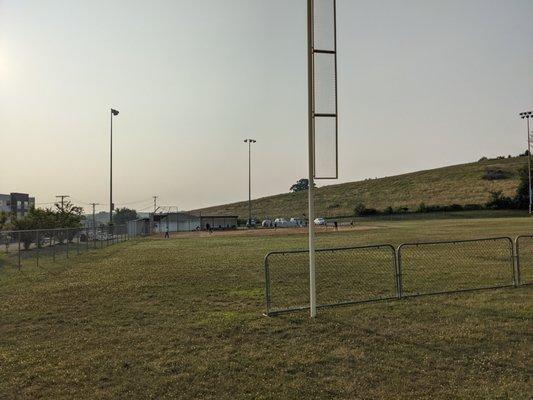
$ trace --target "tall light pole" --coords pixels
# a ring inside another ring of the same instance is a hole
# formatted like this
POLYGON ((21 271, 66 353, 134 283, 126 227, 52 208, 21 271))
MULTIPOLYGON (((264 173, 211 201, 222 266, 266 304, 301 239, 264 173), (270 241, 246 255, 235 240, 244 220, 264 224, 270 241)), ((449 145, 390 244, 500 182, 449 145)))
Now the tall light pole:
POLYGON ((249 157, 249 197, 248 201, 249 211, 248 226, 251 227, 252 223, 252 214, 251 193, 251 147, 252 143, 256 143, 257 141, 253 139, 245 139, 243 142, 248 143, 249 157))
POLYGON ((113 196, 112 184, 113 180, 113 116, 117 116, 120 112, 112 108, 110 110, 110 203, 109 222, 111 226, 113 222, 113 209, 114 211, 113 196))
POLYGON ((531 118, 533 118, 533 111, 527 111, 519 114, 522 119, 526 119, 528 147, 528 182, 529 204, 529 213, 531 216, 532 210, 532 188, 531 183, 532 185, 531 178, 532 178, 531 173, 531 136, 529 120, 531 118))

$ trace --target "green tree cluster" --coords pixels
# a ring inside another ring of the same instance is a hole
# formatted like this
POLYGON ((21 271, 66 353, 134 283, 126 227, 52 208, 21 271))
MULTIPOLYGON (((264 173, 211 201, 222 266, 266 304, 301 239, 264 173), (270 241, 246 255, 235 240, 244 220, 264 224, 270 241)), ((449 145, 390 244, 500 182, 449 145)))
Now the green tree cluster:
POLYGON ((123 208, 118 208, 115 210, 115 214, 113 217, 114 224, 119 225, 123 225, 130 221, 136 220, 138 217, 136 210, 130 209, 125 207, 123 208))
MULTIPOLYGON (((12 217, 11 221, 7 222, 7 218, 3 225, 3 229, 22 231, 40 230, 61 228, 81 228, 81 223, 83 219, 83 208, 73 205, 70 201, 63 204, 55 203, 55 209, 48 208, 44 209, 31 208, 25 217, 18 218, 12 217)), ((20 232, 20 239, 25 249, 28 249, 36 240, 36 236, 35 232, 20 232)), ((76 233, 76 229, 71 229, 64 231, 58 231, 54 238, 62 244, 65 240, 72 241, 76 233)), ((36 244, 40 246, 41 242, 36 244)))

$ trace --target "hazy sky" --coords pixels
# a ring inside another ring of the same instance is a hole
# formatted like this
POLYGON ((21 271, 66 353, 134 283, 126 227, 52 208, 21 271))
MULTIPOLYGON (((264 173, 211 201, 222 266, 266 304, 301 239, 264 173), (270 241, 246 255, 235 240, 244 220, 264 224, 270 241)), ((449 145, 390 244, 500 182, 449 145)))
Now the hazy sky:
MULTIPOLYGON (((151 195, 160 195, 160 203, 187 209, 247 199, 247 148, 242 139, 254 137, 253 167, 255 197, 283 192, 307 173, 306 0, 0 0, 0 193, 20 191, 36 195, 38 203, 52 202, 55 194, 70 194, 76 201, 108 203, 109 107, 121 110, 115 121, 115 205, 129 204, 138 209, 149 207, 151 195)), ((517 112, 533 109, 533 0, 338 0, 340 182, 376 177, 476 160, 483 155, 517 154, 525 148, 526 132, 517 112)))

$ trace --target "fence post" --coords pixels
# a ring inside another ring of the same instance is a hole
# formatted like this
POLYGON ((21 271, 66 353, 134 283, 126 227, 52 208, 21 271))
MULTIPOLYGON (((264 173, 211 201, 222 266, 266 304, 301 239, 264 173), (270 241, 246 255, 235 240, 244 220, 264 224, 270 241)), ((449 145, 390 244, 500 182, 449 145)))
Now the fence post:
POLYGON ((513 239, 509 237, 504 238, 507 239, 509 244, 509 256, 511 267, 511 272, 513 284, 514 287, 517 287, 517 282, 515 266, 515 248, 513 239))
POLYGON ((520 286, 521 284, 520 262, 519 243, 520 235, 515 238, 514 245, 514 253, 515 251, 514 257, 515 263, 514 268, 515 280, 514 278, 515 283, 515 287, 520 286))
POLYGON ((403 290, 402 269, 401 250, 403 245, 400 245, 395 251, 396 273, 396 282, 397 298, 400 299, 403 297, 403 290))
POLYGON ((19 230, 18 235, 18 267, 20 270, 21 266, 21 234, 19 230))
POLYGON ((57 261, 56 260, 55 253, 56 253, 55 244, 55 231, 53 228, 51 235, 51 239, 50 241, 51 245, 53 254, 53 262, 57 261))
POLYGON ((80 231, 78 230, 76 231, 74 232, 76 232, 77 240, 77 245, 76 247, 77 251, 77 255, 81 254, 80 253, 80 248, 79 250, 80 244, 80 231))
POLYGON ((69 256, 69 235, 68 237, 69 233, 67 228, 66 230, 66 257, 68 260, 69 256))
POLYGON ((270 296, 270 284, 269 263, 269 257, 270 253, 266 255, 264 264, 265 272, 265 289, 266 311, 266 316, 270 316, 271 299, 270 296))
POLYGON ((36 233, 36 265, 38 268, 39 264, 39 260, 40 248, 40 243, 39 230, 37 230, 36 233))

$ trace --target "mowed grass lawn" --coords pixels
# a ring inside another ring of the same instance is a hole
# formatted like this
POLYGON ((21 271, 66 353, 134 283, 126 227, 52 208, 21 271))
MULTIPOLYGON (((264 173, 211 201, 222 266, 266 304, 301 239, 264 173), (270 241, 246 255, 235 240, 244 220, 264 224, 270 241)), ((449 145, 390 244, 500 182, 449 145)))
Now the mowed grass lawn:
MULTIPOLYGON (((425 297, 321 310, 316 320, 310 320, 305 312, 268 318, 261 315, 264 310, 263 256, 269 251, 306 247, 305 234, 275 236, 235 236, 179 237, 168 240, 145 239, 127 242, 71 258, 69 264, 43 262, 40 268, 27 264, 20 272, 7 264, 0 268, 0 399, 88 399, 111 398, 138 399, 303 399, 416 399, 420 398, 531 399, 533 291, 528 287, 425 297)), ((369 230, 319 234, 318 241, 320 247, 407 241, 509 235, 533 232, 533 221, 526 218, 387 222, 369 223, 369 230)))

